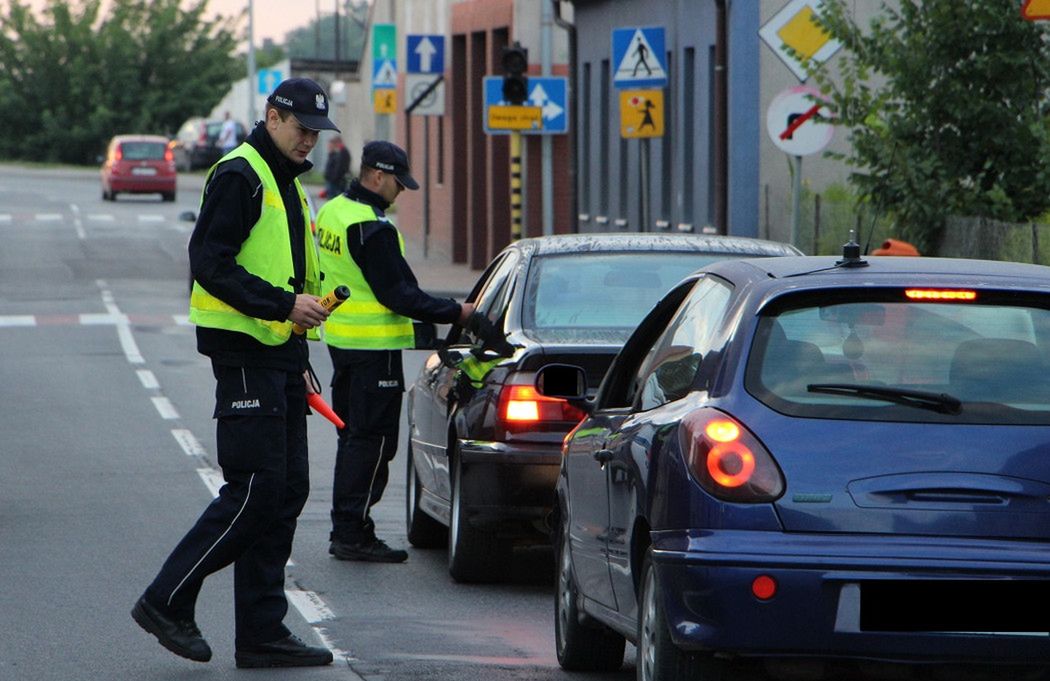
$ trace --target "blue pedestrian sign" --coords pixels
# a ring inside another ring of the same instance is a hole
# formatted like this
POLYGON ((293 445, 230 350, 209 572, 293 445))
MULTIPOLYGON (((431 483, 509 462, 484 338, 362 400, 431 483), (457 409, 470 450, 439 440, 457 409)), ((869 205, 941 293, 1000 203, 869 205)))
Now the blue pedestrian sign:
POLYGON ((668 78, 666 65, 665 32, 663 27, 628 27, 612 29, 612 42, 613 86, 620 89, 649 89, 666 87, 668 78))
MULTIPOLYGON (((523 129, 517 130, 524 134, 565 134, 568 130, 569 115, 567 95, 567 77, 537 77, 529 75, 528 80, 528 96, 522 108, 534 107, 539 110, 541 125, 534 129, 523 129)), ((510 129, 492 128, 489 123, 489 108, 496 106, 506 106, 502 92, 503 77, 498 76, 484 77, 485 112, 484 119, 484 131, 489 134, 510 133, 510 129)))
POLYGON ((393 59, 385 59, 374 62, 372 84, 373 89, 397 88, 397 74, 396 61, 393 59))
POLYGON ((445 37, 441 35, 407 35, 407 73, 439 74, 444 72, 445 37))
POLYGON ((258 84, 257 88, 258 94, 268 95, 272 93, 283 79, 283 75, 280 70, 272 69, 259 69, 257 72, 257 80, 258 84))

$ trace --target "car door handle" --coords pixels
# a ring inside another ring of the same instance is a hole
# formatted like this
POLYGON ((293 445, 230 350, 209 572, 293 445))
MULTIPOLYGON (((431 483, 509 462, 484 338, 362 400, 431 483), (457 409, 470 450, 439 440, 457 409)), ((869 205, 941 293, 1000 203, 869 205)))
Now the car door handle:
POLYGON ((601 449, 593 452, 593 457, 596 461, 604 466, 606 464, 612 459, 613 453, 611 450, 605 449, 601 449))

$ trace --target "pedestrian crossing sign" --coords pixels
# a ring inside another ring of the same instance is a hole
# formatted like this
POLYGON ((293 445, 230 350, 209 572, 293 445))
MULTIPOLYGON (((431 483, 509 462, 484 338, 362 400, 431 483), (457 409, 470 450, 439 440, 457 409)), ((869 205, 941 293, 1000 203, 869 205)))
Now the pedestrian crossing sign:
POLYGON ((663 27, 629 27, 613 29, 612 34, 612 64, 616 65, 613 74, 613 84, 615 88, 624 89, 661 88, 666 86, 668 78, 665 63, 665 32, 663 27))
POLYGON ((664 133, 664 104, 663 89, 650 89, 646 90, 620 90, 620 124, 622 138, 641 138, 662 137, 664 133))

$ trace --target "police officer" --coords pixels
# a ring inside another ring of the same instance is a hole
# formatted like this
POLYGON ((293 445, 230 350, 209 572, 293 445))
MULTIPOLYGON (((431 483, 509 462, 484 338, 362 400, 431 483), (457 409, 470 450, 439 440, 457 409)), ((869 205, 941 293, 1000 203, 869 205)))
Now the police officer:
POLYGON ((311 168, 307 156, 318 140, 318 130, 337 128, 328 118, 328 99, 321 87, 307 78, 284 80, 268 99, 264 118, 243 143, 219 160, 207 176, 201 209, 188 249, 194 282, 189 317, 196 325, 198 350, 210 358, 216 381, 217 456, 226 484, 173 551, 132 611, 133 619, 175 654, 197 661, 208 661, 212 653, 194 621, 196 600, 205 577, 234 562, 236 657, 237 667, 310 666, 331 664, 331 651, 302 643, 281 622, 288 610, 283 581, 298 516, 308 496, 306 340, 292 331, 293 322, 308 329, 319 327, 328 313, 318 302, 320 272, 309 223, 309 206, 297 177, 311 168))
POLYGON ((369 509, 380 500, 388 480, 388 465, 396 453, 404 381, 401 350, 414 347, 413 319, 433 323, 457 323, 475 328, 486 325, 486 334, 495 332, 488 320, 474 313, 473 304, 432 297, 420 289, 416 278, 404 257, 405 248, 402 235, 384 214, 403 189, 415 190, 419 186, 410 174, 407 156, 401 148, 387 141, 372 141, 363 147, 360 175, 344 193, 324 205, 318 215, 320 261, 330 283, 348 285, 352 295, 325 322, 324 339, 328 345, 334 369, 332 385, 333 409, 348 426, 339 431, 333 488, 332 528, 329 552, 338 559, 396 563, 407 560, 407 552, 390 547, 376 536, 369 509))

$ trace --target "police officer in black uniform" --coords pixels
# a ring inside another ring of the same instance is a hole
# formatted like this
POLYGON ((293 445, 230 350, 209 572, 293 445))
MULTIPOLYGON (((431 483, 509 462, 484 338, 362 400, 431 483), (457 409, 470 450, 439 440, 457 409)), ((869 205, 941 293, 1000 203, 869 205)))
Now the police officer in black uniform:
POLYGON ((503 335, 469 304, 431 296, 420 289, 416 278, 406 260, 403 236, 384 214, 403 189, 416 190, 419 186, 410 173, 406 152, 387 140, 366 143, 362 153, 360 177, 352 182, 347 191, 325 204, 318 215, 320 259, 327 278, 349 287, 352 295, 326 320, 324 337, 330 352, 334 369, 332 388, 333 409, 348 425, 339 432, 333 487, 332 529, 329 552, 338 559, 395 563, 407 560, 407 551, 390 547, 376 535, 370 509, 380 500, 388 480, 388 465, 396 453, 404 383, 401 350, 414 347, 412 320, 436 323, 456 323, 476 329, 484 327, 485 336, 503 335))
POLYGON ((293 323, 314 330, 328 315, 318 302, 320 271, 309 223, 309 206, 297 177, 312 167, 306 158, 318 139, 318 130, 337 129, 328 117, 328 99, 322 89, 310 79, 298 78, 283 81, 269 98, 264 118, 244 142, 222 158, 208 176, 199 217, 188 248, 194 280, 190 318, 197 326, 198 351, 210 358, 216 380, 217 456, 226 484, 174 550, 132 611, 134 620, 172 652, 195 661, 208 661, 212 653, 194 621, 196 600, 205 577, 234 562, 236 646, 237 667, 314 666, 332 663, 330 650, 305 645, 282 624, 287 608, 283 579, 298 517, 309 490, 306 415, 308 353, 305 338, 292 332, 293 323))

